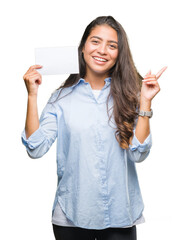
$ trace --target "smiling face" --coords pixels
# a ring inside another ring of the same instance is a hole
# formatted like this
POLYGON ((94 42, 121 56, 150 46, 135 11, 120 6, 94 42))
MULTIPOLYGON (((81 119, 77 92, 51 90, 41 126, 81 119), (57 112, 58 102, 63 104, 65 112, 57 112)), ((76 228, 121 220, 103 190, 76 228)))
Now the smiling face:
POLYGON ((87 39, 82 52, 83 52, 84 59, 86 64, 86 76, 96 76, 100 76, 104 78, 108 77, 109 70, 115 65, 117 59, 118 53, 118 40, 117 33, 113 28, 108 25, 97 25, 91 32, 87 39))

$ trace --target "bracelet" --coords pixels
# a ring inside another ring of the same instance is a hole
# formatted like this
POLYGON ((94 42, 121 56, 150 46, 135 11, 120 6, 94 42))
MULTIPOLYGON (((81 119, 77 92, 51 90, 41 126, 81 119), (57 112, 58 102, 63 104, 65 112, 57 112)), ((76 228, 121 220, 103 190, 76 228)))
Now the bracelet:
POLYGON ((147 117, 151 118, 153 116, 153 112, 151 108, 151 111, 144 111, 140 110, 138 115, 144 117, 146 116, 147 117))

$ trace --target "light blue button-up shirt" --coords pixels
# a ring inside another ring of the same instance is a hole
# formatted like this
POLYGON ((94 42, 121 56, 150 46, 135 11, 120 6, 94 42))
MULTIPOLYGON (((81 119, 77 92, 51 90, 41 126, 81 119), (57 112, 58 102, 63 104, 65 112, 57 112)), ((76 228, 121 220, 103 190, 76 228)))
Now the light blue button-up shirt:
MULTIPOLYGON (((26 147, 28 153, 31 158, 38 158, 43 156, 49 149, 57 137, 57 166, 58 184, 53 208, 53 212, 57 201, 68 219, 72 221, 75 226, 90 229, 102 229, 110 227, 123 227, 132 225, 142 214, 144 208, 135 167, 135 163, 143 161, 148 156, 151 146, 151 133, 147 138, 142 145, 137 139, 135 134, 129 149, 125 150, 120 147, 115 137, 116 126, 112 117, 110 122, 107 112, 107 97, 110 91, 111 78, 107 78, 98 98, 95 100, 90 84, 81 79, 75 85, 53 93, 42 113, 40 120, 40 127, 27 140, 23 130, 22 137, 23 143, 26 147)), ((108 104, 111 114, 113 103, 112 97, 110 98, 108 104)))

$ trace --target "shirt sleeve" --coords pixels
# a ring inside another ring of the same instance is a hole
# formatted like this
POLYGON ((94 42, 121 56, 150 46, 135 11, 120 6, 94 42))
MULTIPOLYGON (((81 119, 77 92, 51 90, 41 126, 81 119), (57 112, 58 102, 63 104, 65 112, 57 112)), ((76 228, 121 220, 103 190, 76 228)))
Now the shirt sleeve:
POLYGON ((40 119, 40 125, 38 129, 27 139, 26 137, 25 130, 23 130, 21 137, 22 138, 22 142, 25 146, 28 154, 31 158, 39 158, 41 157, 48 151, 55 140, 57 136, 57 117, 55 108, 52 103, 47 103, 47 104, 42 113, 40 119))
POLYGON ((127 151, 128 156, 131 161, 136 162, 141 162, 145 160, 149 154, 152 144, 152 139, 151 132, 142 144, 140 143, 135 134, 135 129, 134 131, 134 135, 132 141, 133 142, 129 145, 129 149, 127 151))

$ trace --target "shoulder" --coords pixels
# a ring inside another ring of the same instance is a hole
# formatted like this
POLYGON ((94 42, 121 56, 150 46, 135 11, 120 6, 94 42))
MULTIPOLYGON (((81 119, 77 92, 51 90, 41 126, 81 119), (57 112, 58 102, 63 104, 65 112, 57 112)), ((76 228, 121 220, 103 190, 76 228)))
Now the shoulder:
POLYGON ((58 100, 62 98, 63 97, 64 97, 71 92, 72 92, 73 88, 69 87, 67 88, 61 88, 56 90, 52 93, 50 99, 49 97, 48 103, 53 103, 58 100))
POLYGON ((67 87, 64 88, 64 87, 58 89, 54 91, 51 95, 50 99, 49 99, 48 103, 52 103, 56 101, 61 99, 62 98, 66 96, 73 91, 73 89, 77 87, 81 82, 84 82, 84 79, 80 78, 79 81, 71 86, 67 87))

